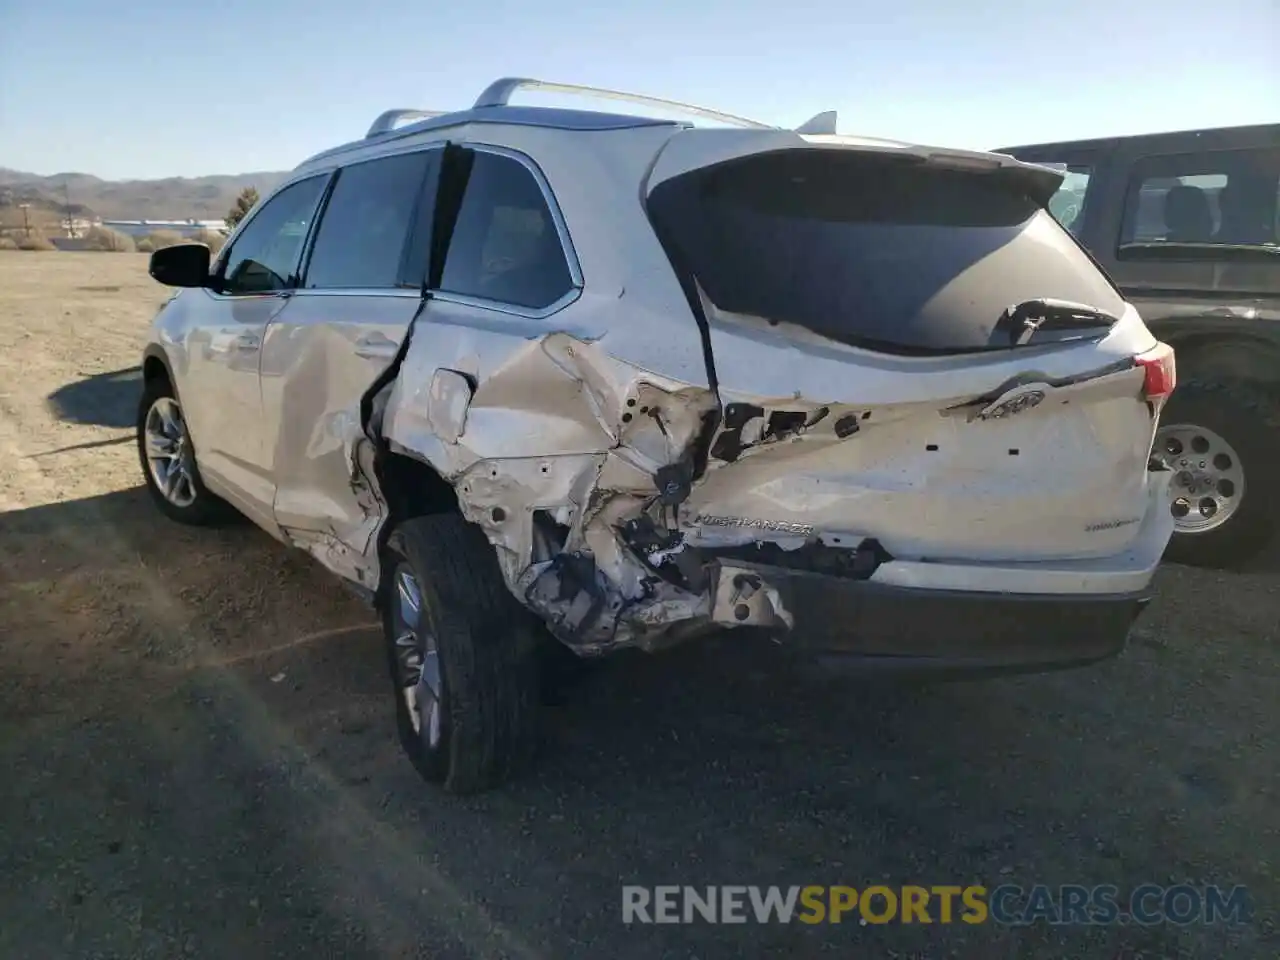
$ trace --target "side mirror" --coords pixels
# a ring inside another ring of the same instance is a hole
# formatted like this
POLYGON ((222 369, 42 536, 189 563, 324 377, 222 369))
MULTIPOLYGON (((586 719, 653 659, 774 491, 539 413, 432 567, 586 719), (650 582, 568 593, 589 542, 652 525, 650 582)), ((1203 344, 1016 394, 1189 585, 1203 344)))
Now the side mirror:
POLYGON ((188 288, 200 288, 208 285, 211 251, 207 245, 199 243, 184 243, 159 248, 150 255, 149 274, 155 280, 168 286, 188 288))

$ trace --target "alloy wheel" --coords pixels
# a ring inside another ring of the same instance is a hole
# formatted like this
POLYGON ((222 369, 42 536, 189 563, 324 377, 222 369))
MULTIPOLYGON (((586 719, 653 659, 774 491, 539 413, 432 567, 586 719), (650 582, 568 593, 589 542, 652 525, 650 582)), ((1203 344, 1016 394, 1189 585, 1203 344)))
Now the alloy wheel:
POLYGON ((144 444, 149 473, 156 487, 168 502, 179 508, 189 507, 195 502, 197 494, 194 478, 194 459, 188 432, 178 404, 172 397, 158 397, 148 411, 144 425, 144 444))
POLYGON ((392 602, 392 614, 398 682, 414 730, 428 749, 434 750, 440 742, 442 714, 442 682, 438 649, 427 618, 423 613, 422 594, 417 579, 407 565, 401 565, 394 576, 395 595, 392 602))

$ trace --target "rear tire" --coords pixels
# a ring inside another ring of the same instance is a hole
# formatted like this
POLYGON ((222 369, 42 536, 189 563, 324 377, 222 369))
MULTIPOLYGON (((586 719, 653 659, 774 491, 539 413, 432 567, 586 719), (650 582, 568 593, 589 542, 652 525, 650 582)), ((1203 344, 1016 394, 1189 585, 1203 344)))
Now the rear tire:
POLYGON ((161 512, 178 523, 196 526, 215 526, 234 521, 238 517, 232 507, 208 490, 201 478, 193 447, 175 391, 167 379, 153 378, 145 382, 137 413, 136 439, 140 462, 147 490, 161 512), (172 454, 159 455, 158 442, 165 443, 172 454), (158 432, 157 428, 166 420, 169 426, 158 432))
MULTIPOLYGON (((1190 515, 1176 521, 1175 532, 1165 553, 1166 560, 1189 565, 1217 568, 1237 567, 1252 559, 1270 543, 1280 522, 1280 417, 1267 397, 1238 384, 1194 380, 1178 385, 1162 413, 1154 453, 1178 474, 1184 462, 1194 471, 1203 461, 1219 485, 1223 476, 1212 474, 1213 451, 1199 459, 1193 450, 1182 449, 1177 455, 1165 448, 1170 440, 1197 439, 1195 430, 1177 429, 1181 427, 1199 427, 1225 441, 1239 460, 1230 488, 1235 501, 1227 518, 1217 526, 1206 525, 1198 512, 1196 495, 1184 496, 1187 489, 1176 476, 1171 490, 1175 504, 1180 497, 1190 505, 1190 515)), ((1220 504, 1231 500, 1218 497, 1220 504)))
POLYGON ((386 552, 387 585, 382 601, 385 641, 395 701, 397 730, 402 747, 421 776, 455 794, 476 793, 499 785, 530 769, 537 751, 539 694, 537 650, 538 626, 506 588, 494 551, 481 530, 455 513, 412 518, 399 525, 389 537, 386 552))

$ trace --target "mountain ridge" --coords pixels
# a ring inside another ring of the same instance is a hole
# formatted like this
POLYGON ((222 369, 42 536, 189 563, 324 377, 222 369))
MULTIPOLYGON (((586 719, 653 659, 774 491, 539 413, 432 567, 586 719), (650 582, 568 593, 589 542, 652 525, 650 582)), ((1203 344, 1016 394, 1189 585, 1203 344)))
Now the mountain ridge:
POLYGON ((21 204, 30 204, 33 210, 61 213, 69 201, 74 216, 129 220, 158 219, 220 219, 226 215, 238 194, 247 187, 255 187, 261 194, 271 190, 288 176, 288 171, 255 171, 246 173, 148 179, 108 180, 91 174, 72 172, 43 175, 0 166, 0 218, 11 220, 21 204))

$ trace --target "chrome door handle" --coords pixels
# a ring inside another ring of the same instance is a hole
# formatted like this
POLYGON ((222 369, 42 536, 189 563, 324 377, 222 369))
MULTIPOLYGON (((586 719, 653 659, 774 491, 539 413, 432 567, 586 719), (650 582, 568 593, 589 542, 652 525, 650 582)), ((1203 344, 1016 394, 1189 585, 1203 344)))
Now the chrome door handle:
POLYGON ((357 339, 354 346, 355 352, 358 356, 368 359, 390 360, 394 358, 399 348, 399 343, 380 333, 373 333, 357 339))

